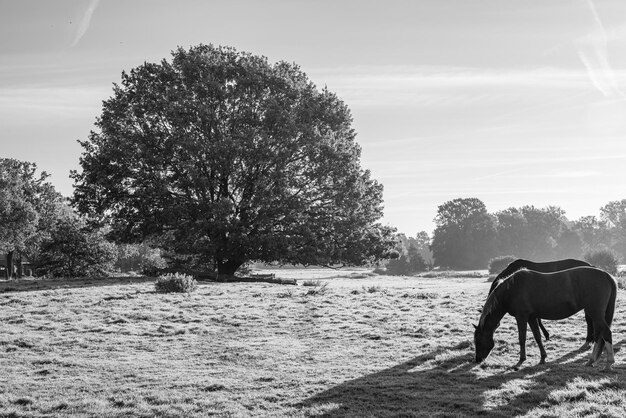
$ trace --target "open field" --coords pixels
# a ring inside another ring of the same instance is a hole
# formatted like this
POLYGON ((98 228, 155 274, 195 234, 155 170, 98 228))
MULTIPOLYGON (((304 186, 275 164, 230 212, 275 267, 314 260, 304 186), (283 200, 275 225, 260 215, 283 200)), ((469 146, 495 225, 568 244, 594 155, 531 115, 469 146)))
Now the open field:
POLYGON ((513 318, 506 316, 496 334, 496 347, 484 366, 473 363, 472 323, 476 323, 489 286, 485 277, 447 277, 443 278, 366 276, 363 272, 279 270, 276 276, 318 280, 328 286, 292 286, 258 283, 201 283, 198 290, 190 295, 154 293, 153 280, 137 279, 130 283, 119 280, 38 284, 0 282, 0 416, 169 416, 268 417, 517 416, 626 416, 626 332, 624 290, 619 291, 613 333, 617 351, 614 374, 582 366, 589 352, 576 351, 586 335, 582 313, 560 322, 544 321, 552 336, 546 344, 548 364, 538 367, 539 352, 531 336, 528 342, 528 360, 518 372, 510 369, 518 357, 517 331, 513 318))

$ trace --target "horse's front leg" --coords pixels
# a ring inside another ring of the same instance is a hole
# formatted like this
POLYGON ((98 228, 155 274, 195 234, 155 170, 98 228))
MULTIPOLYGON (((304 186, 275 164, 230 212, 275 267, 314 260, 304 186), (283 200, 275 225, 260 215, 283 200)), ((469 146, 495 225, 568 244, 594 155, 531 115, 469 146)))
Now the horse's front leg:
POLYGON ((540 352, 541 359, 539 364, 545 364, 545 359, 547 355, 541 340, 540 328, 539 330, 540 324, 538 318, 530 317, 528 322, 536 342, 537 342, 540 352))
POLYGON ((517 317, 516 315, 516 319, 518 330, 519 341, 520 349, 520 358, 517 364, 513 366, 513 369, 517 370, 526 359, 526 353, 525 346, 527 327, 528 318, 526 316, 522 317, 517 317))

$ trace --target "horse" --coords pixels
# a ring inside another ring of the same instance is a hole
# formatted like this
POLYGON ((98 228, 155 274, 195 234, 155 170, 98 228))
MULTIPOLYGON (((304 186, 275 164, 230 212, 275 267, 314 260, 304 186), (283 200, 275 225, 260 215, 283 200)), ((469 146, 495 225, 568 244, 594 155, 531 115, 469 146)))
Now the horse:
MULTIPOLYGON (((535 262, 523 259, 517 259, 509 264, 504 270, 500 272, 492 282, 489 292, 490 295, 497 285, 505 278, 519 270, 524 268, 535 271, 546 273, 554 272, 580 266, 590 266, 592 265, 582 260, 572 259, 565 259, 546 262, 535 262)), ((593 341, 593 327, 591 319, 585 314, 585 318, 587 325, 587 333, 585 342, 579 349, 584 350, 588 349, 593 341)), ((541 321, 537 319, 539 327, 543 333, 546 340, 549 340, 549 334, 541 321)))
POLYGON ((518 369, 526 359, 525 340, 528 323, 539 348, 541 357, 540 364, 544 364, 547 355, 542 343, 536 319, 546 319, 555 320, 567 318, 582 310, 592 319, 594 333, 594 346, 586 366, 593 366, 599 359, 604 349, 607 355, 606 370, 610 370, 614 361, 614 356, 610 326, 613 319, 617 289, 617 284, 611 275, 604 271, 593 267, 577 267, 553 273, 542 273, 530 270, 519 270, 499 283, 488 297, 483 309, 478 325, 474 325, 475 329, 474 338, 476 353, 476 362, 480 363, 489 355, 495 344, 493 336, 503 316, 507 313, 515 317, 517 325, 520 348, 520 359, 513 369, 518 369))

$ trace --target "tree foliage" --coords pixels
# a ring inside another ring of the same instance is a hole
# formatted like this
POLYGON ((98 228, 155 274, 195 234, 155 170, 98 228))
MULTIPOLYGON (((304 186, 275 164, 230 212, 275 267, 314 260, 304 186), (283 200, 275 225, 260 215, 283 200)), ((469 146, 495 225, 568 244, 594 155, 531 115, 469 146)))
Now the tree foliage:
MULTIPOLYGON (((420 248, 417 247, 421 243, 417 238, 408 237, 403 234, 398 234, 397 238, 398 242, 395 249, 399 256, 396 258, 389 261, 386 265, 386 273, 393 275, 409 275, 424 271, 427 269, 427 263, 421 253, 420 248)), ((424 238, 423 235, 418 234, 418 238, 424 238)))
POLYGON ((37 259, 36 268, 40 274, 42 273, 56 277, 78 277, 85 276, 92 277, 105 275, 112 270, 116 254, 115 246, 106 240, 102 231, 93 230, 89 228, 85 221, 75 216, 68 216, 57 220, 50 234, 43 242, 37 259))
POLYGON ((13 159, 0 158, 0 252, 6 255, 7 265, 7 275, 13 275, 13 258, 21 259, 22 254, 34 257, 42 240, 46 237, 54 220, 62 205, 61 195, 56 192, 51 184, 46 181, 49 176, 44 172, 37 174, 37 166, 33 163, 20 161, 13 159))
POLYGON ((613 201, 608 203, 600 209, 600 220, 606 225, 607 231, 606 238, 608 242, 608 247, 617 254, 626 260, 626 199, 621 199, 623 200, 613 201))
POLYGON ((447 202, 439 206, 435 220, 436 228, 434 232, 431 247, 436 265, 461 269, 475 269, 484 268, 494 251, 496 236, 496 222, 494 217, 488 213, 484 203, 476 198, 459 198, 447 202))
POLYGON ((565 222, 564 211, 558 206, 549 206, 541 209, 531 205, 527 205, 520 208, 512 207, 496 213, 498 242, 497 248, 499 255, 514 254, 518 257, 530 259, 536 261, 545 261, 565 256, 574 257, 580 256, 582 252, 582 244, 577 236, 572 236, 571 232, 565 222))
POLYGON ((121 85, 115 85, 113 96, 104 102, 102 113, 88 139, 80 142, 84 150, 80 160, 82 172, 74 172, 75 190, 74 201, 81 212, 97 216, 100 222, 111 224, 111 235, 117 242, 139 242, 155 238, 164 248, 198 265, 216 264, 220 273, 231 274, 244 262, 250 260, 304 264, 363 263, 378 260, 393 246, 392 229, 377 222, 382 216, 382 186, 360 167, 360 148, 356 143, 350 112, 343 102, 326 89, 318 90, 297 65, 281 62, 271 65, 266 58, 239 52, 231 48, 202 45, 174 51, 172 62, 146 63, 122 75, 121 85))

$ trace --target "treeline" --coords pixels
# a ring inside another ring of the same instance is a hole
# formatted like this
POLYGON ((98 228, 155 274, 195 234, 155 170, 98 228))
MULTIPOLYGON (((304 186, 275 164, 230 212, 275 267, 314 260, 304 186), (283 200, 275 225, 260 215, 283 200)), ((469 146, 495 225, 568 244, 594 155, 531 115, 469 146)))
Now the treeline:
POLYGON ((49 176, 46 172, 38 173, 36 164, 17 160, 0 158, 0 234, 0 275, 7 278, 28 275, 55 277, 97 276, 105 275, 112 271, 142 270, 163 267, 164 262, 160 255, 160 251, 143 244, 127 245, 110 243, 106 238, 106 229, 92 227, 87 218, 78 214, 47 180, 49 176))
POLYGON ((438 207, 435 219, 435 228, 429 247, 432 252, 433 265, 457 269, 484 269, 492 257, 511 255, 536 261, 544 261, 563 258, 581 258, 586 253, 599 250, 609 250, 622 260, 626 260, 626 199, 610 202, 600 208, 600 217, 586 216, 576 220, 569 220, 565 215, 565 211, 556 205, 540 208, 530 205, 517 208, 513 207, 493 213, 489 213, 484 203, 476 198, 459 198, 444 203, 438 207))

